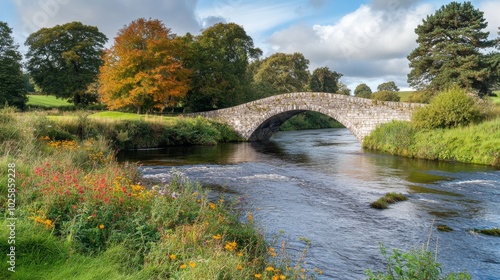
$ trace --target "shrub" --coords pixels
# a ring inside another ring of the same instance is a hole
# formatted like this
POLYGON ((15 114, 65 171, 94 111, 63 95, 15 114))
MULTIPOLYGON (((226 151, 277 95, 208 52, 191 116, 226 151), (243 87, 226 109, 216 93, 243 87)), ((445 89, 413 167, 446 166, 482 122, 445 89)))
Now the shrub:
POLYGON ((418 279, 438 280, 439 279, 471 279, 470 275, 464 272, 448 274, 442 277, 442 271, 440 263, 437 262, 434 253, 423 247, 420 249, 413 249, 408 252, 402 252, 396 249, 395 248, 389 257, 387 250, 388 249, 381 245, 381 252, 387 262, 387 272, 383 273, 381 272, 375 273, 370 270, 365 272, 369 280, 418 279))
POLYGON ((384 101, 393 101, 398 102, 400 101, 400 97, 397 92, 393 91, 380 91, 373 94, 372 94, 371 98, 375 100, 384 101))
POLYGON ((412 122, 417 128, 424 129, 447 128, 465 126, 471 123, 477 123, 484 119, 484 113, 482 113, 477 101, 464 90, 457 87, 453 87, 433 97, 429 105, 418 110, 413 115, 412 122))

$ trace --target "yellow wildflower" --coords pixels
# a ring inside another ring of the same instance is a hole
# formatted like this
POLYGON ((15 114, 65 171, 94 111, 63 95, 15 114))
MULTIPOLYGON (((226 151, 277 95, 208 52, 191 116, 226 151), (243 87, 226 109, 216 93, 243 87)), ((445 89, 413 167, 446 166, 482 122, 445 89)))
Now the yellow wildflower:
POLYGON ((238 270, 242 270, 244 268, 240 265, 238 265, 237 268, 238 270))
POLYGON ((231 252, 235 250, 237 246, 237 243, 235 242, 227 242, 224 248, 229 251, 231 251, 231 252))
POLYGON ((212 236, 213 239, 217 240, 221 239, 221 235, 220 234, 216 234, 218 235, 212 236))
POLYGON ((99 227, 99 229, 103 229, 106 227, 102 224, 100 224, 99 227))
POLYGON ((181 264, 180 267, 180 269, 184 269, 188 267, 187 266, 186 264, 181 264))
POLYGON ((169 254, 169 258, 173 260, 175 260, 177 258, 175 254, 171 254, 170 256, 169 254))
POLYGON ((260 274, 256 274, 254 275, 256 279, 257 278, 260 279, 262 275, 260 274))
POLYGON ((192 268, 196 267, 196 263, 192 262, 189 262, 189 266, 192 268))
POLYGON ((216 208, 216 205, 213 203, 209 203, 209 208, 213 210, 217 209, 216 208))
POLYGON ((274 271, 274 268, 271 266, 268 267, 264 270, 269 271, 274 271))

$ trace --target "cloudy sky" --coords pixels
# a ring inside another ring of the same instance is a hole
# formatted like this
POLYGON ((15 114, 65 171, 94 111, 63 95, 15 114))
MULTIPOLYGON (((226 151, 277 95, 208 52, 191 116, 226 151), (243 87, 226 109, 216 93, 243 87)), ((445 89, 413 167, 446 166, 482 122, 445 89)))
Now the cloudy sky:
MULTIPOLYGON (((266 56, 278 52, 290 53, 301 52, 310 60, 310 70, 325 66, 344 75, 342 81, 352 89, 360 83, 367 83, 374 91, 381 82, 394 81, 403 90, 409 89, 406 76, 409 71, 406 57, 416 46, 414 29, 425 17, 451 1, 411 0, 212 0, 0 0, 0 21, 6 21, 14 30, 14 37, 21 46, 20 51, 25 52, 23 44, 29 34, 43 27, 48 27, 73 21, 80 21, 85 24, 96 26, 108 36, 110 46, 118 30, 139 17, 160 19, 179 36, 188 33, 199 34, 202 29, 218 22, 234 22, 242 26, 253 39, 255 46, 261 48, 266 56)), ((500 9, 500 0, 476 0, 471 2, 477 8, 484 11, 491 37, 497 36, 500 19, 496 14, 500 9)))

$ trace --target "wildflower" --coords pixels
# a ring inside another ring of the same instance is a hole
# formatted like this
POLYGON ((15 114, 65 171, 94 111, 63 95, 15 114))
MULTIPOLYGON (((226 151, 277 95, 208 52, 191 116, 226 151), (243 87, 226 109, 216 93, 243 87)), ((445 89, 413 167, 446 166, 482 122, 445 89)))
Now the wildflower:
POLYGON ((271 266, 268 267, 264 270, 269 271, 274 271, 274 268, 271 266))
POLYGON ((231 252, 235 250, 237 246, 237 243, 235 242, 227 242, 225 246, 224 247, 226 250, 231 251, 231 252))
POLYGON ((213 210, 217 209, 216 208, 216 205, 213 203, 209 203, 209 208, 213 210))
POLYGON ((276 253, 274 248, 272 247, 269 248, 269 253, 272 257, 276 257, 277 255, 277 253, 276 253))
POLYGON ((244 268, 240 265, 238 265, 237 268, 238 270, 242 270, 244 268))
POLYGON ((281 280, 285 280, 286 278, 286 276, 284 275, 280 275, 279 278, 281 280))
POLYGON ((248 221, 251 222, 253 221, 253 215, 250 213, 248 213, 247 216, 248 221))
POLYGON ((184 269, 188 267, 187 266, 186 264, 181 264, 180 267, 180 269, 184 269))
POLYGON ((195 268, 196 267, 196 263, 192 262, 189 262, 189 266, 192 268, 195 268))
POLYGON ((216 234, 218 235, 212 236, 213 239, 217 240, 221 239, 221 235, 220 234, 216 234))
POLYGON ((240 251, 237 255, 240 257, 244 256, 243 255, 242 251, 241 253, 240 251))
POLYGON ((169 254, 169 258, 173 260, 175 260, 177 258, 175 254, 171 254, 170 256, 169 254))
POLYGON ((258 279, 260 279, 262 275, 260 274, 255 274, 254 277, 258 279))
POLYGON ((99 227, 99 229, 103 229, 106 227, 102 224, 100 224, 99 227))

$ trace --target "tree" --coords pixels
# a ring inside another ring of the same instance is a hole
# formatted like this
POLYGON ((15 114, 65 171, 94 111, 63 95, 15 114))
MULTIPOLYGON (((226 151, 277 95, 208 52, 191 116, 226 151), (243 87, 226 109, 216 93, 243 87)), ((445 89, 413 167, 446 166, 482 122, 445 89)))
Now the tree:
POLYGON ((79 22, 73 22, 62 25, 58 25, 51 28, 43 28, 28 37, 25 44, 29 49, 26 55, 27 61, 26 66, 31 76, 35 82, 45 93, 52 94, 59 98, 70 99, 76 105, 83 104, 85 99, 83 96, 88 86, 97 80, 99 68, 102 64, 102 57, 104 45, 107 41, 106 36, 102 33, 96 27, 84 25, 79 22))
POLYGON ((160 20, 156 20, 140 18, 119 30, 113 46, 107 51, 104 57, 105 62, 100 70, 98 91, 102 101, 111 109, 125 108, 130 107, 136 108, 137 113, 141 113, 143 109, 148 110, 155 108, 162 110, 167 107, 174 106, 179 99, 185 96, 189 87, 189 76, 191 72, 181 64, 182 46, 180 41, 160 20))
POLYGON ((243 96, 249 91, 250 83, 247 74, 247 69, 251 60, 257 59, 263 52, 259 49, 254 47, 253 39, 245 33, 244 28, 234 23, 218 23, 202 31, 201 35, 195 37, 188 33, 183 39, 189 52, 185 56, 184 60, 187 67, 193 70, 191 88, 186 97, 186 104, 187 110, 196 111, 202 111, 232 106, 237 104, 243 99, 247 97, 243 96))
POLYGON ((295 92, 305 91, 309 81, 309 74, 308 69, 309 61, 300 53, 288 54, 280 53, 276 53, 263 60, 254 77, 255 82, 269 85, 273 88, 276 94, 295 92))
POLYGON ((340 82, 339 81, 337 93, 340 94, 346 95, 350 95, 351 93, 351 91, 344 83, 340 82))
POLYGON ((22 57, 18 50, 18 45, 15 44, 12 35, 12 30, 7 23, 0 21, 0 106, 4 106, 7 102, 10 105, 15 106, 21 109, 25 107, 27 100, 21 63, 22 57))
POLYGON ((311 76, 309 83, 309 89, 314 92, 319 92, 336 93, 339 88, 339 80, 343 75, 334 71, 333 72, 327 67, 322 67, 314 70, 311 76))
POLYGON ((489 32, 482 31, 488 26, 482 12, 474 8, 470 2, 459 3, 452 2, 441 7, 435 14, 428 16, 416 29, 418 47, 412 51, 408 57, 410 64, 411 71, 408 75, 408 83, 419 90, 430 89, 435 92, 445 89, 454 84, 473 91, 482 96, 489 93, 490 87, 488 78, 491 74, 491 70, 481 51, 494 46, 495 40, 488 40, 489 32))
POLYGON ((357 97, 367 98, 371 98, 372 91, 370 87, 364 83, 362 83, 357 86, 354 91, 354 95, 357 97))
POLYGON ((377 88, 378 91, 388 91, 399 92, 400 89, 397 86, 394 81, 389 81, 391 82, 386 82, 379 85, 377 88))

